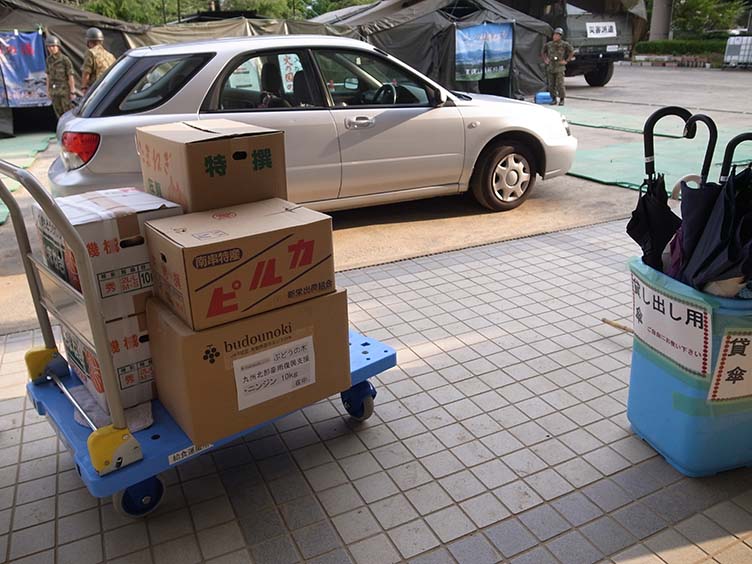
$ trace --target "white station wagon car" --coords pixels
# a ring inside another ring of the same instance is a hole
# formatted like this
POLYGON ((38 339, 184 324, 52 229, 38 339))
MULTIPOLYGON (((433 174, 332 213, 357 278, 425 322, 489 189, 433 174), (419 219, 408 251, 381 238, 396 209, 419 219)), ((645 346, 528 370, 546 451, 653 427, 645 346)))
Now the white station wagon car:
POLYGON ((79 107, 61 117, 57 131, 62 153, 48 169, 55 196, 108 188, 143 184, 135 144, 136 127, 183 120, 224 118, 285 131, 289 200, 326 211, 453 194, 471 189, 479 202, 493 211, 515 208, 529 195, 538 175, 545 179, 565 174, 572 164, 577 143, 562 115, 550 109, 499 97, 451 92, 375 46, 354 40, 327 36, 259 36, 140 48, 125 53, 88 94, 79 107))

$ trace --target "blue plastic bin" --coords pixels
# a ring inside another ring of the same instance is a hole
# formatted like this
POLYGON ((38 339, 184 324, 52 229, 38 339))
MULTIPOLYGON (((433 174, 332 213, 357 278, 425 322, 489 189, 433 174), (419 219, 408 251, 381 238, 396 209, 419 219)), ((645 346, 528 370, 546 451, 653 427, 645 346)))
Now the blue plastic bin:
POLYGON ((630 264, 630 270, 655 288, 669 295, 704 304, 711 309, 712 335, 710 361, 711 377, 704 378, 690 372, 645 344, 639 338, 634 338, 627 415, 635 433, 653 446, 676 470, 690 477, 701 477, 744 466, 752 466, 752 398, 708 402, 707 398, 725 329, 752 329, 752 300, 724 299, 699 292, 647 266, 639 259, 633 259, 630 264))
POLYGON ((552 95, 548 92, 539 92, 535 94, 534 100, 536 104, 551 104, 553 100, 552 95))

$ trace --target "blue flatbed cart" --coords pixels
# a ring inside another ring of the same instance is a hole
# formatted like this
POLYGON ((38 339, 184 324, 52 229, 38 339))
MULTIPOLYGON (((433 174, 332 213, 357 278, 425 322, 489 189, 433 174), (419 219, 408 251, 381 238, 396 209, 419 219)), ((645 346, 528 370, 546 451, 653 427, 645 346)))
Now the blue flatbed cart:
MULTIPOLYGON (((20 208, 4 183, 0 179, 0 198, 9 209, 45 346, 28 351, 25 358, 30 380, 27 391, 39 414, 46 416, 72 455, 78 472, 91 494, 97 497, 113 496, 114 509, 131 517, 145 516, 156 509, 164 497, 165 487, 159 474, 201 453, 224 446, 255 430, 274 422, 270 421, 208 445, 194 445, 158 400, 151 401, 153 424, 146 429, 133 433, 128 430, 101 311, 94 273, 83 241, 57 205, 33 175, 10 163, 0 160, 0 173, 15 179, 23 185, 61 235, 75 257, 82 289, 80 294, 48 268, 42 259, 33 255, 20 208), (82 384, 58 351, 52 329, 50 315, 96 352, 112 423, 98 428, 70 393, 70 389, 82 384), (87 427, 75 421, 76 411, 87 427)), ((341 393, 344 409, 354 420, 363 421, 372 415, 376 390, 368 380, 396 365, 396 352, 390 347, 351 330, 350 342, 351 388, 341 393)))

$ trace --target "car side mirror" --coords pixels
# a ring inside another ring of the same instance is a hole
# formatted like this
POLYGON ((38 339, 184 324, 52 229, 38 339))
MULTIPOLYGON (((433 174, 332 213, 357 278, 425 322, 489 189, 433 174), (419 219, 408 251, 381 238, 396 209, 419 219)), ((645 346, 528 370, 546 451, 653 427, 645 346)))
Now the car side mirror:
POLYGON ((434 107, 441 107, 447 104, 447 97, 445 92, 441 89, 437 89, 432 92, 432 102, 434 107))
POLYGON ((359 82, 357 78, 355 77, 348 77, 344 79, 344 88, 348 90, 358 90, 359 86, 359 82))

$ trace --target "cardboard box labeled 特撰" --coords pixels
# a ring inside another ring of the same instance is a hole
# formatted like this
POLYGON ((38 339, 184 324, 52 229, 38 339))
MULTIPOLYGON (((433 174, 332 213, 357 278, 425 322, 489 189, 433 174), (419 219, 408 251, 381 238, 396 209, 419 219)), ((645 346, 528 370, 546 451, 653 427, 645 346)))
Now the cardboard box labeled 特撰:
MULTIPOLYGON (((146 245, 144 224, 147 220, 179 215, 182 211, 179 205, 132 188, 122 188, 99 191, 59 198, 56 202, 83 240, 91 260, 101 301, 102 313, 106 321, 144 312, 147 297, 152 293, 152 272, 146 245)), ((35 221, 42 241, 46 264, 59 276, 80 292, 81 287, 75 258, 59 232, 38 206, 34 206, 35 221)))
POLYGON ((223 119, 188 121, 148 126, 137 129, 136 140, 144 182, 144 189, 148 192, 178 203, 188 212, 202 211, 258 201, 269 198, 287 198, 284 138, 283 132, 223 119))
POLYGON ((177 315, 153 297, 147 304, 148 327, 152 345, 157 389, 160 400, 195 445, 204 446, 305 406, 351 387, 346 292, 334 293, 199 332, 193 332, 177 315))
MULTIPOLYGON (((106 330, 123 405, 125 409, 155 398, 151 351, 145 313, 136 315, 106 323, 106 330)), ((96 353, 82 340, 63 326, 62 336, 68 362, 85 386, 105 412, 109 413, 99 364, 96 353)))
POLYGON ((164 301, 194 330, 202 330, 335 291, 331 217, 280 199, 270 199, 249 204, 155 221, 147 223, 147 239, 155 276, 155 292, 164 301))

